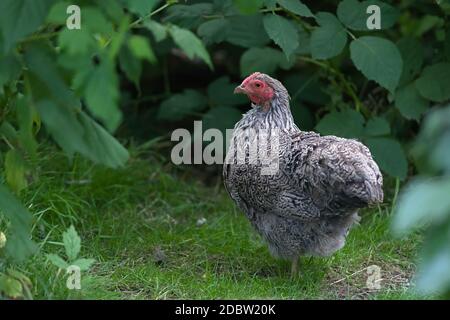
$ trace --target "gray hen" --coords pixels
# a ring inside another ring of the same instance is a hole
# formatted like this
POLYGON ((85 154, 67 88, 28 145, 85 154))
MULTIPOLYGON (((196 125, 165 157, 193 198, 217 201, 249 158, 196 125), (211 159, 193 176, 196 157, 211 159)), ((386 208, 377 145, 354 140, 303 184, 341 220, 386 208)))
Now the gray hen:
POLYGON ((383 201, 382 176, 367 147, 355 140, 341 138, 334 136, 322 136, 313 132, 302 132, 294 123, 290 109, 288 92, 279 81, 261 73, 254 73, 247 78, 235 89, 235 93, 244 93, 250 98, 253 107, 235 126, 223 171, 225 186, 231 197, 246 215, 255 228, 267 242, 272 256, 292 260, 292 274, 297 273, 299 255, 328 256, 343 247, 350 227, 359 220, 357 209, 383 201))

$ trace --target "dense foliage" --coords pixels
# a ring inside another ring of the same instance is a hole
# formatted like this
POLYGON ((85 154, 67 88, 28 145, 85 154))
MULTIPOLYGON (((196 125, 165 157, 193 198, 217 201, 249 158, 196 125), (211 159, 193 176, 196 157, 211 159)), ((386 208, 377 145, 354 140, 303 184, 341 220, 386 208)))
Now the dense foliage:
POLYGON ((425 226, 427 230, 427 237, 422 250, 422 259, 419 264, 419 269, 417 283, 418 289, 427 294, 438 293, 446 293, 448 298, 450 291, 450 201, 449 197, 450 191, 450 105, 445 108, 434 111, 424 120, 423 127, 416 142, 413 150, 417 163, 422 167, 421 174, 413 179, 405 188, 399 200, 397 211, 393 224, 393 228, 396 233, 403 235, 425 226))
POLYGON ((34 166, 38 143, 50 136, 71 158, 76 152, 95 162, 114 167, 122 166, 128 158, 127 150, 111 135, 116 132, 128 138, 130 134, 148 137, 167 134, 170 127, 189 126, 192 120, 202 119, 204 128, 231 128, 249 106, 244 98, 231 95, 238 80, 255 71, 267 72, 283 81, 291 94, 293 115, 302 129, 360 139, 368 145, 385 174, 402 180, 419 168, 408 164, 411 158, 410 143, 416 134, 423 115, 431 108, 450 99, 450 27, 447 20, 450 9, 449 1, 367 1, 349 0, 339 1, 255 0, 204 0, 180 2, 173 0, 85 0, 71 1, 39 0, 2 0, 0 4, 0 134, 3 142, 0 148, 4 178, 0 187, 0 226, 7 226, 6 252, 9 259, 21 260, 35 252, 36 246, 30 238, 31 216, 17 198, 26 186, 40 178, 34 166), (69 30, 65 25, 70 14, 67 9, 72 3, 81 7, 81 29, 69 30), (381 30, 367 30, 367 19, 372 15, 366 11, 369 5, 377 5, 381 10, 381 30))

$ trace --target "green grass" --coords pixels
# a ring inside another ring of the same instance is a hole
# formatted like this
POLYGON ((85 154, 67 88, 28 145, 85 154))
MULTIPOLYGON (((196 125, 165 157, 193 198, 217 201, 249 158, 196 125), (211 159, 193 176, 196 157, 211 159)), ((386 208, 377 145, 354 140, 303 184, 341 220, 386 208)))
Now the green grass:
POLYGON ((182 298, 203 299, 246 299, 251 298, 300 299, 407 299, 416 297, 407 287, 413 274, 416 251, 421 239, 419 235, 403 240, 393 239, 389 233, 389 206, 363 211, 361 225, 352 230, 344 249, 330 258, 304 258, 301 262, 301 275, 295 279, 290 279, 290 263, 271 258, 266 246, 253 230, 243 214, 238 211, 219 183, 214 187, 204 186, 194 178, 183 179, 183 171, 159 164, 147 153, 133 156, 125 168, 115 170, 93 165, 77 156, 71 164, 60 152, 51 149, 42 152, 33 181, 24 198, 34 215, 33 235, 40 248, 36 256, 20 268, 33 282, 32 292, 35 299, 62 299, 73 298, 96 299, 175 299, 182 298), (82 290, 76 291, 66 289, 66 275, 45 258, 48 253, 64 254, 61 238, 62 232, 73 223, 82 238, 81 257, 97 259, 91 271, 82 274, 82 290), (381 290, 371 290, 366 287, 367 274, 365 268, 371 265, 380 265, 382 274, 381 290), (206 222, 198 227, 197 220, 205 218, 206 222))

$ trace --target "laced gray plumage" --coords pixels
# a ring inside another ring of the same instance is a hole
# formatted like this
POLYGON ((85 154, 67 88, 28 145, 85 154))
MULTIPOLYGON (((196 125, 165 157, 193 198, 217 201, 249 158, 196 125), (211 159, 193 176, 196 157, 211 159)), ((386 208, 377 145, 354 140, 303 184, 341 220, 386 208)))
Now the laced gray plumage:
POLYGON ((271 253, 275 256, 293 261, 293 273, 296 269, 298 257, 303 255, 322 256, 330 255, 344 246, 346 237, 351 226, 360 219, 356 210, 383 201, 382 176, 368 148, 356 140, 340 138, 335 136, 322 136, 313 132, 303 132, 295 125, 290 109, 288 92, 279 81, 259 72, 255 77, 265 82, 273 89, 274 94, 268 106, 252 104, 252 108, 235 126, 223 172, 225 186, 231 197, 246 215, 254 227, 267 242, 271 253), (267 148, 273 147, 275 132, 279 146, 276 153, 278 164, 276 172, 272 174, 261 174, 262 162, 252 163, 248 161, 249 153, 255 142, 251 132, 263 132, 269 133, 262 138, 268 140, 267 148), (247 158, 242 162, 235 161, 237 152, 243 153, 247 158))

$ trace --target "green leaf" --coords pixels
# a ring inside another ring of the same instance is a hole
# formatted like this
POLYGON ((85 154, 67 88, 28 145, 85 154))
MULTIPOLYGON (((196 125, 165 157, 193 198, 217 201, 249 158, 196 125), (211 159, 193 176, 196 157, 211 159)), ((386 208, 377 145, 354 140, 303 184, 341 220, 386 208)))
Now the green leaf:
POLYGON ((382 170, 393 177, 397 177, 401 179, 405 178, 407 174, 408 164, 403 150, 399 142, 396 140, 388 138, 370 138, 365 141, 366 145, 368 146, 375 160, 382 170))
POLYGON ((32 83, 31 87, 34 101, 44 98, 42 97, 50 98, 57 103, 72 108, 76 108, 80 106, 80 104, 73 93, 68 88, 56 64, 55 65, 56 57, 55 52, 48 47, 41 44, 36 44, 27 47, 24 58, 25 61, 30 73, 27 75, 32 79, 32 83))
POLYGON ((15 149, 11 149, 6 153, 4 165, 5 167, 6 181, 12 190, 17 194, 22 190, 27 187, 27 183, 25 175, 26 168, 24 160, 21 154, 15 149))
POLYGON ((8 268, 7 271, 7 275, 8 275, 18 280, 22 283, 28 286, 32 286, 32 283, 30 279, 24 274, 23 273, 11 268, 8 268))
POLYGON ((167 38, 167 27, 153 20, 148 19, 144 21, 144 25, 147 29, 151 31, 156 41, 159 42, 167 38))
MULTIPOLYGON (((54 24, 64 25, 63 29, 60 31, 66 33, 64 35, 66 44, 69 45, 70 38, 73 37, 75 41, 78 39, 85 42, 87 33, 88 35, 98 34, 111 35, 113 31, 113 26, 109 19, 108 20, 99 8, 92 6, 84 6, 80 7, 81 11, 81 29, 74 29, 70 30, 66 28, 65 24, 68 17, 67 11, 67 7, 73 3, 65 1, 58 1, 51 8, 46 18, 46 22, 54 24)), ((113 7, 111 0, 101 2, 105 5, 108 1, 111 5, 109 7, 113 7)), ((73 43, 72 46, 76 46, 73 43)))
POLYGON ((152 12, 152 11, 155 7, 160 1, 161 0, 126 0, 126 7, 132 12, 142 17, 147 15, 152 12))
POLYGON ((123 166, 129 158, 129 154, 126 148, 125 148, 101 126, 98 123, 83 112, 80 112, 80 122, 85 132, 83 139, 86 146, 85 156, 95 162, 101 163, 112 168, 123 166))
POLYGON ((306 30, 303 26, 299 25, 298 28, 299 42, 299 46, 296 50, 294 54, 301 55, 311 55, 311 50, 310 45, 311 37, 309 31, 306 30))
POLYGON ((289 68, 290 65, 285 56, 281 51, 271 48, 265 47, 267 48, 252 48, 246 51, 241 57, 240 63, 241 75, 246 76, 254 72, 262 72, 267 74, 271 74, 279 67, 285 68, 289 68))
POLYGON ((233 0, 234 5, 236 6, 241 13, 246 14, 253 14, 257 12, 262 6, 264 1, 262 0, 233 0))
POLYGON ((441 7, 441 8, 445 13, 449 14, 450 12, 450 4, 449 0, 439 0, 435 2, 441 7))
MULTIPOLYGON (((450 61, 450 29, 449 27, 446 31, 446 37, 444 41, 444 52, 447 59, 448 60, 450 61)), ((449 5, 450 7, 450 4, 449 5)))
POLYGON ((1 34, 3 38, 4 52, 8 52, 11 48, 15 46, 15 43, 31 33, 37 30, 39 26, 43 23, 49 9, 53 2, 54 1, 42 0, 36 0, 32 1, 22 0, 2 0, 0 3, 0 26, 1 34))
POLYGON ((50 101, 42 101, 37 104, 37 108, 47 129, 54 139, 65 151, 69 155, 78 152, 94 162, 103 164, 113 168, 121 166, 128 160, 128 151, 104 129, 82 111, 73 112, 73 110, 69 110, 57 105, 50 101))
POLYGON ((31 234, 31 222, 32 218, 31 215, 22 205, 10 192, 5 186, 0 184, 0 213, 10 221, 9 236, 6 246, 6 250, 9 256, 18 261, 22 261, 30 255, 34 253, 36 249, 36 245, 31 239, 30 232, 31 234))
POLYGON ((450 268, 450 249, 447 247, 445 247, 437 254, 433 258, 428 260, 421 263, 419 267, 418 274, 417 287, 419 292, 426 295, 434 295, 443 294, 449 288, 450 284, 450 274, 448 271, 450 268))
POLYGON ((86 147, 84 140, 83 142, 84 128, 78 121, 77 114, 69 108, 58 105, 51 101, 44 100, 37 103, 36 107, 47 130, 58 144, 70 157, 74 152, 79 152, 84 155, 90 154, 86 147))
POLYGON ((320 77, 319 73, 315 73, 311 74, 303 73, 295 73, 290 75, 285 78, 283 82, 287 89, 290 94, 293 101, 297 100, 320 106, 326 105, 330 102, 330 98, 329 94, 325 92, 324 87, 324 83, 320 81, 319 77, 320 77))
POLYGON ((259 47, 266 45, 270 40, 266 32, 261 32, 264 28, 263 17, 260 13, 256 15, 248 16, 242 16, 238 15, 226 18, 231 27, 227 35, 227 41, 232 44, 246 48, 259 47))
POLYGON ((268 9, 272 10, 276 8, 277 0, 264 0, 264 4, 268 9))
POLYGON ((428 168, 427 169, 433 173, 439 172, 450 173, 450 148, 448 147, 450 144, 450 131, 448 123, 448 119, 450 119, 450 103, 446 107, 440 108, 434 108, 423 121, 422 127, 413 151, 418 163, 422 162, 426 164, 428 168))
POLYGON ((81 247, 81 240, 73 225, 71 225, 63 234, 63 241, 65 249, 66 254, 69 260, 70 261, 74 261, 77 257, 80 251, 81 247))
POLYGON ((311 112, 308 108, 302 105, 297 101, 291 101, 291 110, 294 120, 294 121, 300 129, 305 131, 309 131, 313 130, 315 123, 315 121, 311 112))
POLYGON ((430 161, 434 167, 439 169, 444 170, 448 173, 450 173, 450 148, 448 147, 450 144, 450 129, 437 138, 435 147, 430 156, 430 161))
POLYGON ((400 88, 396 91, 395 100, 395 106, 406 119, 410 119, 419 120, 421 116, 428 108, 428 101, 421 96, 418 92, 414 83, 412 83, 404 87, 400 88))
MULTIPOLYGON (((33 135, 39 130, 40 124, 40 120, 38 115, 33 105, 29 103, 28 99, 23 96, 19 96, 16 102, 16 115, 17 121, 19 128, 17 136, 20 147, 23 150, 33 157, 36 155, 37 143, 33 135)), ((12 188, 17 192, 22 188, 16 189, 12 188)), ((13 144, 15 139, 9 142, 13 144)))
POLYGON ((366 125, 365 131, 365 135, 370 137, 387 135, 391 132, 390 126, 386 119, 379 117, 370 118, 366 125))
POLYGON ((90 259, 80 258, 82 259, 77 259, 77 260, 71 263, 71 265, 75 265, 79 267, 81 271, 85 271, 89 270, 94 263, 95 263, 95 259, 90 259))
POLYGON ((121 1, 113 0, 95 0, 95 5, 99 6, 100 10, 106 14, 112 21, 118 25, 119 25, 122 19, 124 14, 123 15, 124 12, 121 1))
POLYGON ((0 135, 5 138, 13 145, 18 145, 19 143, 18 137, 18 133, 17 131, 11 123, 5 120, 0 124, 0 135))
POLYGON ((364 119, 362 115, 358 112, 354 110, 350 109, 345 110, 340 112, 333 112, 329 113, 322 118, 317 125, 316 128, 321 134, 326 135, 336 135, 341 137, 352 138, 358 138, 363 135, 364 125, 364 119))
POLYGON ((198 35, 207 43, 218 43, 222 42, 227 39, 229 33, 231 28, 229 20, 222 18, 218 18, 220 19, 216 19, 204 22, 205 23, 201 24, 197 30, 198 35))
POLYGON ((62 258, 58 255, 56 254, 47 254, 47 259, 55 266, 61 269, 66 270, 69 266, 69 264, 62 258))
POLYGON ((333 14, 325 12, 321 12, 317 14, 316 19, 320 26, 313 31, 311 35, 310 46, 313 58, 318 59, 329 59, 341 53, 347 42, 347 35, 346 30, 333 14))
POLYGON ((403 62, 403 69, 402 74, 400 80, 400 85, 408 83, 414 79, 420 72, 423 64, 424 55, 423 50, 423 46, 417 38, 406 37, 401 39, 397 42, 397 46, 401 54, 403 62))
POLYGON ((95 41, 87 27, 85 28, 70 30, 64 27, 58 34, 58 42, 62 50, 66 52, 70 55, 83 55, 89 53, 95 46, 95 41))
POLYGON ((186 54, 191 60, 197 57, 204 61, 212 70, 213 68, 212 63, 209 54, 201 41, 195 34, 188 30, 180 28, 176 25, 172 25, 169 29, 169 32, 172 37, 174 41, 186 54))
POLYGON ((206 107, 207 103, 207 98, 197 91, 190 89, 186 89, 183 93, 179 94, 175 94, 166 100, 162 102, 159 108, 158 114, 158 118, 162 120, 166 120, 175 121, 180 120, 189 115, 192 115, 202 110, 206 107))
POLYGON ((209 85, 207 90, 208 96, 211 102, 215 105, 233 106, 245 103, 247 100, 244 95, 237 95, 233 93, 234 89, 237 85, 236 83, 230 83, 228 77, 221 77, 214 81, 209 85))
POLYGON ((284 8, 298 15, 305 17, 311 17, 315 16, 313 14, 307 6, 300 1, 298 0, 277 0, 278 3, 284 8))
MULTIPOLYGON (((104 164, 111 167, 117 167, 123 165, 128 157, 128 152, 110 135, 94 121, 82 112, 80 102, 68 88, 54 62, 56 58, 49 49, 40 45, 28 47, 25 56, 25 60, 29 69, 27 80, 30 84, 32 99, 41 118, 52 137, 70 157, 74 152, 78 152, 95 162, 104 164)), ((87 79, 83 78, 87 70, 82 69, 78 80, 83 88, 93 79, 87 74, 87 79)), ((106 101, 111 98, 111 92, 104 93, 106 101)), ((82 66, 90 72, 93 66, 82 66)), ((100 82, 98 88, 102 89, 106 84, 100 82)))
POLYGON ((383 87, 394 93, 399 82, 403 66, 402 58, 395 44, 388 40, 381 38, 369 36, 365 36, 353 40, 350 45, 351 58, 357 68, 370 80, 374 80, 383 87))
POLYGON ((450 224, 448 218, 447 221, 439 223, 441 221, 433 221, 432 227, 430 228, 421 250, 421 258, 417 267, 416 282, 417 290, 420 294, 438 296, 447 293, 450 286, 450 273, 448 272, 450 269, 450 224))
POLYGON ((339 3, 337 10, 337 14, 339 19, 344 25, 353 30, 362 31, 368 31, 367 25, 367 21, 371 14, 366 13, 369 5, 376 5, 380 7, 380 25, 381 29, 386 29, 392 27, 395 23, 399 15, 399 13, 397 9, 383 2, 375 0, 372 0, 360 2, 356 0, 344 0, 339 3))
POLYGON ((432 222, 436 224, 440 224, 447 218, 450 211, 450 179, 446 178, 437 178, 431 179, 417 178, 409 183, 400 196, 392 224, 393 229, 396 233, 401 234, 422 226, 427 223, 432 222))
POLYGON ((0 94, 2 94, 2 87, 12 81, 17 80, 20 75, 22 68, 20 63, 17 57, 13 54, 9 54, 0 58, 0 94))
POLYGON ((118 104, 119 96, 118 79, 115 71, 115 67, 111 61, 107 59, 103 59, 98 65, 90 65, 79 73, 74 80, 74 86, 83 93, 87 105, 92 114, 100 119, 111 132, 115 131, 121 122, 122 116, 118 104))
POLYGON ((210 128, 215 128, 221 130, 225 138, 226 129, 233 129, 235 125, 242 117, 242 112, 235 108, 230 106, 219 106, 211 109, 206 113, 204 114, 202 119, 203 123, 203 129, 206 130, 210 128))
POLYGON ((423 71, 420 77, 415 81, 416 87, 420 94, 425 98, 434 102, 443 102, 450 99, 450 63, 442 62, 426 67, 423 71))
POLYGON ((88 6, 82 8, 81 11, 82 29, 86 28, 93 34, 101 34, 107 36, 111 36, 113 33, 113 25, 97 7, 88 6))
POLYGON ((51 6, 47 15, 45 21, 46 22, 54 24, 65 24, 68 17, 68 15, 66 11, 67 9, 71 4, 69 1, 56 1, 53 6, 51 6))
POLYGON ((151 63, 156 63, 156 57, 148 41, 145 37, 137 35, 134 35, 129 38, 128 43, 129 48, 131 52, 132 52, 134 56, 140 59, 145 59, 149 61, 151 63))
MULTIPOLYGON (((103 51, 105 56, 111 61, 114 61, 119 52, 121 47, 123 43, 126 39, 127 37, 127 33, 130 27, 130 20, 128 15, 124 15, 117 29, 117 32, 114 32, 111 36, 107 36, 110 40, 110 45, 107 50, 108 51, 103 51)), ((107 44, 103 45, 102 43, 102 47, 103 47, 107 44)))
POLYGON ((413 30, 412 31, 413 35, 420 38, 421 37, 431 30, 436 29, 443 26, 444 24, 444 19, 441 18, 437 16, 426 14, 419 18, 419 19, 418 23, 416 23, 413 30))
POLYGON ((124 45, 119 53, 119 60, 120 66, 129 80, 133 82, 138 89, 139 87, 139 81, 141 76, 142 70, 142 65, 140 59, 135 59, 131 52, 129 48, 124 45))
POLYGON ((213 14, 213 3, 195 3, 197 4, 183 5, 173 5, 168 8, 166 12, 167 13, 164 22, 169 22, 177 25, 180 27, 186 28, 193 29, 197 27, 204 21, 203 16, 213 14))
POLYGON ((2 273, 0 273, 0 292, 4 293, 7 297, 9 297, 13 299, 17 299, 22 297, 23 295, 23 290, 22 283, 16 279, 12 277, 2 273))
POLYGON ((281 16, 273 14, 269 14, 264 17, 263 21, 265 30, 269 36, 283 51, 288 59, 291 55, 297 48, 299 46, 298 35, 298 31, 292 22, 281 16))

